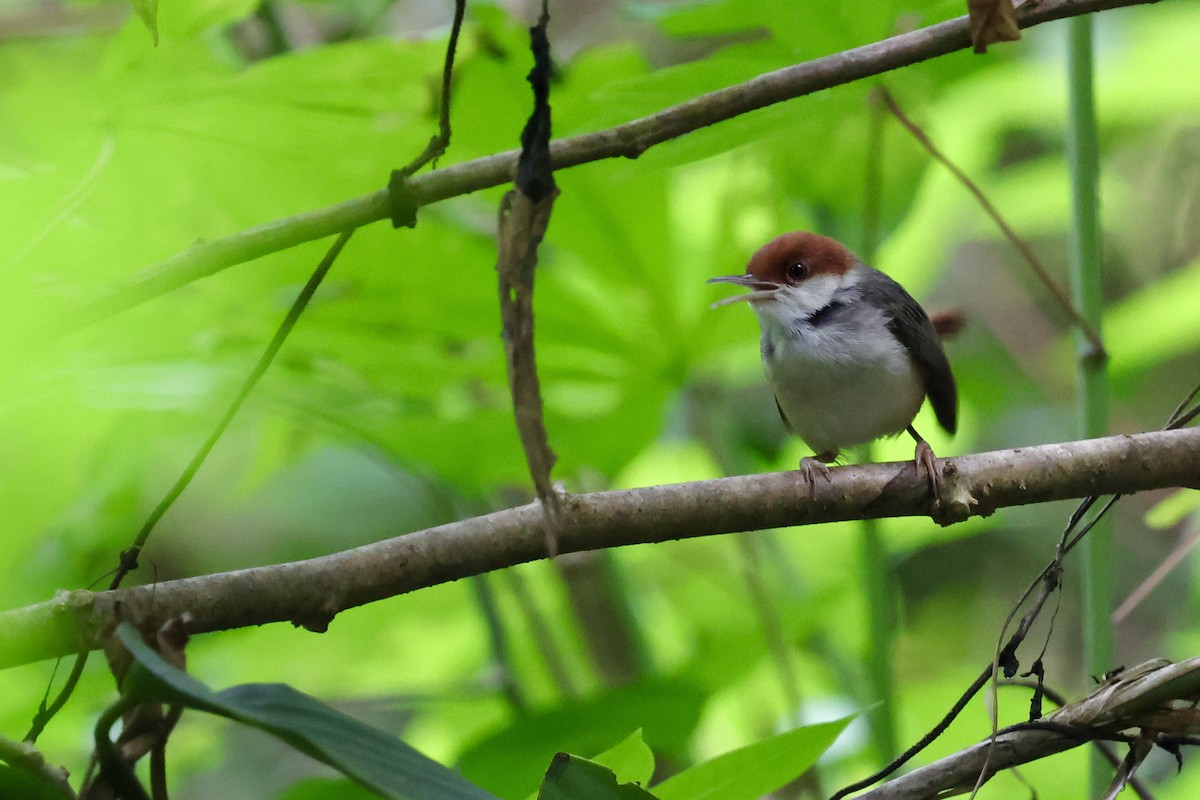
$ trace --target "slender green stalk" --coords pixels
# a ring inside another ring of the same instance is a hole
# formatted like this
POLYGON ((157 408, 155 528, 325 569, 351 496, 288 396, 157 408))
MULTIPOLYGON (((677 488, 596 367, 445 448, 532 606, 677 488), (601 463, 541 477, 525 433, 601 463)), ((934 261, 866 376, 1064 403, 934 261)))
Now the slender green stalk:
MULTIPOLYGON (((1071 255, 1072 287, 1075 305, 1098 331, 1103 310, 1098 186, 1099 170, 1098 143, 1093 87, 1092 17, 1080 16, 1067 21, 1070 114, 1067 130, 1067 152, 1072 180, 1074 220, 1071 255)), ((1106 521, 1094 529, 1083 543, 1083 612, 1085 661, 1089 672, 1098 676, 1113 666, 1113 640, 1110 619, 1113 603, 1112 572, 1112 525, 1106 521)), ((1078 412, 1080 435, 1087 437, 1103 436, 1108 423, 1108 388, 1105 360, 1080 338, 1078 412)), ((1089 797, 1099 796, 1108 784, 1111 770, 1098 756, 1092 759, 1089 797)))

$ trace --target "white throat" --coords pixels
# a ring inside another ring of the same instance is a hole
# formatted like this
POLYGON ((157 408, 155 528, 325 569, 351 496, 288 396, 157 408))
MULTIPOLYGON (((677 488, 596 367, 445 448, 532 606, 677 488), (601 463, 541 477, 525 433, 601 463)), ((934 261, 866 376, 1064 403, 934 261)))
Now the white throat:
POLYGON ((765 370, 787 425, 817 453, 833 452, 886 435, 902 432, 914 417, 925 396, 923 384, 909 354, 888 327, 889 319, 883 310, 867 303, 856 288, 861 274, 856 268, 841 276, 819 274, 797 286, 777 289, 771 299, 752 303, 762 328, 762 354, 765 370))

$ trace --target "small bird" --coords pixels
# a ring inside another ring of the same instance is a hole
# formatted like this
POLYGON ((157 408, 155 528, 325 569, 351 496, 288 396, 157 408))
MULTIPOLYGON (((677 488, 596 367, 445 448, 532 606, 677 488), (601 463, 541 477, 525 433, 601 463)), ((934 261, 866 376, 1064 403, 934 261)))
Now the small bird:
POLYGON ((917 441, 914 460, 936 495, 942 478, 932 450, 911 424, 927 396, 941 426, 952 435, 956 431, 957 393, 954 377, 933 322, 919 304, 901 285, 883 273, 862 263, 851 251, 831 238, 808 232, 790 232, 771 240, 753 255, 744 274, 711 278, 708 283, 730 283, 750 289, 749 293, 721 300, 714 307, 741 301, 749 301, 761 326, 761 355, 784 425, 813 449, 816 458, 805 458, 800 465, 811 488, 817 471, 829 481, 828 463, 835 460, 841 449, 907 431, 917 441))

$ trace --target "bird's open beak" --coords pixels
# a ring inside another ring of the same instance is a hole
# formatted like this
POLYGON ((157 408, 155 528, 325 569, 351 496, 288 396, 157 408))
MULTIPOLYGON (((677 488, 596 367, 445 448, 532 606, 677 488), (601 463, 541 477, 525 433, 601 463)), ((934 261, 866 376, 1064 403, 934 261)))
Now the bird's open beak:
POLYGON ((772 299, 776 290, 779 288, 777 284, 761 280, 749 274, 725 276, 710 278, 705 282, 710 283, 729 283, 748 288, 753 290, 746 294, 734 296, 720 300, 711 304, 711 309, 742 301, 755 301, 772 299))

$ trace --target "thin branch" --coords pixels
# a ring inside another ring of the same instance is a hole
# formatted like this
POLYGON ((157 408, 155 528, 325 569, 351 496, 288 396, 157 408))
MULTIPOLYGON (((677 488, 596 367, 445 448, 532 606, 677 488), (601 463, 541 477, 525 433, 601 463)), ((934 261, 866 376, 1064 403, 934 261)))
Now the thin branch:
MULTIPOLYGON (((120 553, 119 562, 108 587, 110 591, 118 589, 125 576, 138 566, 138 559, 150 535, 160 520, 188 487, 253 389, 274 360, 283 344, 353 232, 349 230, 343 232, 331 246, 295 300, 269 343, 221 418, 172 486, 146 519, 130 547, 120 553)), ((89 650, 85 648, 78 651, 67 681, 53 702, 47 704, 44 699, 36 713, 26 737, 26 741, 35 741, 48 723, 65 704, 73 692, 86 664, 89 650)))
MULTIPOLYGON (((742 531, 868 518, 932 515, 943 525, 1006 507, 1103 494, 1200 485, 1200 427, 974 454, 943 460, 944 500, 937 508, 911 462, 855 465, 831 469, 832 483, 821 482, 813 497, 799 487, 795 472, 769 473, 638 489, 571 495, 565 503, 559 550, 573 552, 742 531)), ((545 554, 545 511, 535 503, 409 534, 311 560, 215 574, 102 593, 77 590, 36 605, 0 614, 0 669, 96 647, 115 618, 116 604, 151 629, 188 610, 193 617, 191 631, 201 633, 288 620, 321 630, 340 611, 414 590, 542 558, 545 554)))
MULTIPOLYGON (((1061 752, 1087 742, 1112 741, 1133 744, 1146 735, 1159 742, 1159 731, 1189 733, 1195 726, 1193 708, 1175 705, 1178 701, 1193 705, 1200 696, 1200 657, 1173 664, 1163 660, 1146 662, 1105 681, 1083 700, 1060 708, 1046 719, 1016 724, 1000 731, 993 748, 992 737, 859 796, 859 800, 914 800, 955 795, 970 787, 982 771, 986 780, 1001 770, 1061 752), (1123 731, 1141 728, 1141 734, 1133 737, 1123 731)), ((1163 744, 1174 744, 1170 735, 1163 744)))
POLYGON ((1184 536, 1159 564, 1129 595, 1112 613, 1111 622, 1114 626, 1123 622, 1151 592, 1155 590, 1162 582, 1184 559, 1200 541, 1200 526, 1195 526, 1186 531, 1184 536))
POLYGON ((48 700, 53 684, 54 677, 59 665, 57 662, 48 683, 46 691, 32 720, 29 730, 23 740, 31 744, 35 743, 49 722, 66 703, 72 694, 82 675, 87 663, 89 650, 83 650, 75 654, 71 670, 63 686, 53 701, 48 700))
MULTIPOLYGON (((837 800, 874 784, 893 774, 940 737, 981 689, 991 680, 993 687, 990 714, 992 729, 990 742, 994 743, 998 734, 998 699, 996 695, 999 668, 1009 679, 1020 669, 1016 654, 1050 597, 1061 596, 1059 592, 1063 558, 1111 508, 1122 495, 1113 496, 1089 523, 1069 542, 1067 537, 1098 498, 1096 494, 1085 498, 1072 514, 1060 538, 1055 557, 1030 583, 1010 610, 1001 627, 993 659, 980 673, 936 725, 905 751, 880 770, 839 790, 829 800, 837 800), (1007 631, 1020 609, 1032 595, 1035 589, 1039 590, 1030 610, 1020 619, 1014 632, 1006 638, 1007 631)), ((989 751, 979 772, 972 796, 992 774, 988 769, 989 751)))
POLYGON ((451 133, 450 111, 452 94, 451 87, 457 45, 465 13, 465 0, 455 0, 455 10, 443 65, 441 88, 439 100, 439 132, 432 137, 424 150, 406 166, 396 171, 403 178, 408 178, 429 162, 435 160, 444 154, 450 143, 451 133))
POLYGON ((504 196, 499 212, 497 274, 507 368, 516 425, 539 501, 547 507, 549 524, 545 530, 546 549, 549 556, 557 555, 557 528, 564 499, 551 483, 551 470, 556 458, 548 443, 535 354, 533 296, 538 250, 545 233, 558 191, 553 175, 549 152, 551 113, 549 102, 551 63, 546 29, 549 19, 545 3, 539 21, 530 31, 534 66, 528 76, 534 94, 534 107, 521 134, 522 148, 513 189, 504 196))
POLYGON ((125 576, 137 566, 137 559, 153 529, 191 482, 255 386, 273 362, 279 351, 352 234, 353 229, 341 233, 331 246, 296 298, 265 349, 228 406, 225 413, 175 482, 143 524, 131 546, 121 554, 121 562, 109 585, 110 590, 117 589, 125 576))
MULTIPOLYGON (((745 82, 706 94, 651 115, 610 128, 553 142, 550 149, 554 169, 559 170, 608 158, 637 156, 653 146, 758 109, 948 54, 971 46, 969 22, 964 16, 759 76, 745 82)), ((389 218, 392 210, 387 189, 329 206, 276 220, 198 244, 103 290, 54 323, 74 330, 227 268, 307 242, 389 218)), ((414 177, 407 184, 417 207, 511 182, 519 151, 495 154, 414 177)), ((1148 3, 1156 0, 1028 0, 1018 8, 1018 23, 1023 29, 1066 17, 1148 3)))
POLYGON ((455 0, 455 11, 443 65, 441 88, 439 100, 439 121, 438 132, 432 136, 425 149, 404 167, 392 171, 387 190, 391 218, 394 227, 415 227, 418 205, 414 200, 412 191, 408 181, 416 172, 431 161, 435 163, 447 150, 452 134, 450 112, 452 95, 451 88, 456 51, 465 12, 465 0, 455 0))
MULTIPOLYGON (((1004 687, 1026 688, 1050 701, 1059 707, 1065 706, 1069 702, 1064 695, 1043 684, 1041 680, 1033 681, 1022 679, 1004 680, 1000 685, 1004 687)), ((1114 769, 1120 766, 1122 759, 1108 743, 1096 739, 1093 743, 1096 749, 1114 769)), ((1135 776, 1128 783, 1140 800, 1154 800, 1153 795, 1141 779, 1135 776)))
POLYGON ((923 129, 906 115, 890 92, 882 85, 873 90, 890 112, 905 129, 922 145, 931 157, 947 168, 975 199, 1029 266, 1060 307, 1078 328, 1091 346, 1089 356, 1104 357, 1105 350, 1100 334, 1083 316, 1072 302, 1067 290, 1058 284, 1029 244, 1017 234, 975 182, 940 150, 923 129))
MULTIPOLYGON (((1058 592, 1065 554, 1078 545, 1123 495, 1118 493, 1110 497, 1098 513, 1073 536, 1071 534, 1099 499, 1098 493, 1085 497, 1071 514, 1059 540, 1054 558, 1028 586, 1010 611, 1001 628, 994 657, 936 725, 903 753, 877 772, 842 788, 829 799, 836 800, 874 784, 892 774, 940 737, 982 687, 991 679, 993 687, 990 716, 992 728, 990 743, 994 746, 998 732, 998 668, 1002 668, 1007 678, 1011 678, 1019 669, 1016 653, 1051 594, 1062 598, 1058 592), (1040 591, 1031 608, 1022 618, 1013 634, 1005 641, 1006 632, 1020 609, 1039 585, 1040 591)), ((1186 407, 1200 392, 1199 382, 1167 419, 1164 430, 1177 430, 1188 423, 1191 412, 1200 412, 1200 405, 1186 412, 1186 407)), ((985 756, 971 797, 992 774, 989 769, 990 749, 985 756)), ((1036 719, 1041 713, 1031 709, 1031 719, 1036 719)), ((1038 671, 1038 686, 1043 689, 1041 671, 1038 671)), ((1034 665, 1039 665, 1045 652, 1044 648, 1034 665)), ((1035 694, 1035 708, 1041 705, 1035 694)))

